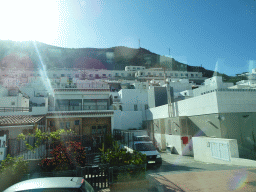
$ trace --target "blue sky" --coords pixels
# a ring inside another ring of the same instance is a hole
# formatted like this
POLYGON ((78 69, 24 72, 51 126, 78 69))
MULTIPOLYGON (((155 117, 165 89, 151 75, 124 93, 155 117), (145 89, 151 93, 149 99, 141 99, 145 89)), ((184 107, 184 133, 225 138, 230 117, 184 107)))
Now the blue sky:
POLYGON ((217 0, 213 1, 207 0, 125 0, 65 0, 59 1, 49 0, 39 1, 31 0, 17 1, 6 1, 5 6, 0 6, 0 19, 3 29, 7 29, 0 32, 0 39, 23 40, 37 40, 45 43, 62 47, 77 48, 88 47, 101 48, 105 48, 117 46, 126 46, 134 48, 138 48, 140 38, 140 46, 160 55, 168 55, 181 62, 194 66, 199 66, 201 65, 207 69, 214 70, 231 75, 248 71, 256 67, 254 60, 256 60, 256 1, 252 0, 235 0, 229 1, 217 0), (13 4, 17 5, 14 9, 13 4))

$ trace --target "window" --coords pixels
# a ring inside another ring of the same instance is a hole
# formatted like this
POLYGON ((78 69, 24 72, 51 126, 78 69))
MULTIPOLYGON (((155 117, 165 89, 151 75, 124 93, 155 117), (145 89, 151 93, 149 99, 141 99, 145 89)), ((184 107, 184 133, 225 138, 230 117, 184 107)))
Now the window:
POLYGON ((181 76, 183 76, 183 73, 181 73, 181 76))
POLYGON ((103 77, 106 77, 106 74, 102 74, 103 77))
POLYGON ((79 74, 75 74, 75 77, 78 78, 79 78, 79 74))
POLYGON ((148 75, 150 76, 151 74, 149 71, 148 75))
POLYGON ((64 129, 64 122, 60 122, 60 129, 64 129))
POLYGON ((67 77, 71 77, 71 74, 67 74, 67 77))
POLYGON ((159 73, 159 76, 162 76, 162 73, 159 73))
POLYGON ((104 125, 103 128, 103 134, 106 134, 107 129, 107 125, 104 125))
POLYGON ((65 77, 65 74, 61 74, 61 77, 65 77))
POLYGON ((170 76, 173 76, 173 73, 170 73, 170 76))
POLYGON ((124 75, 124 73, 121 73, 122 78, 124 75))
POLYGON ((95 134, 96 132, 96 126, 92 126, 92 134, 95 134))
POLYGON ((57 77, 57 74, 53 74, 53 77, 57 77))
POLYGON ((198 74, 195 74, 196 77, 198 77, 198 74))
POLYGON ((107 76, 112 77, 112 75, 110 74, 107 76))
POLYGON ((153 72, 153 76, 156 76, 156 74, 157 73, 153 72))
POLYGON ((74 124, 75 122, 75 125, 79 125, 80 123, 80 121, 79 120, 75 120, 74 124))
POLYGON ((15 102, 11 102, 11 105, 15 105, 15 102))
POLYGON ((100 133, 98 134, 102 133, 102 126, 98 126, 97 131, 97 133, 100 133))
POLYGON ((119 76, 119 74, 117 73, 115 73, 115 76, 119 76))
POLYGON ((134 111, 138 111, 138 107, 136 103, 134 106, 134 111))
POLYGON ((66 128, 70 128, 70 122, 66 122, 66 128))
POLYGON ((178 77, 178 73, 175 73, 175 76, 178 77))
POLYGON ((188 74, 187 73, 184 75, 188 77, 188 74))
POLYGON ((89 77, 93 77, 93 74, 90 74, 89 77))
POLYGON ((194 77, 194 74, 191 74, 191 77, 194 77))
POLYGON ((145 110, 149 109, 148 108, 148 105, 146 103, 145 105, 145 110))
POLYGON ((119 110, 123 111, 122 110, 122 105, 120 105, 119 108, 119 110))
POLYGON ((55 126, 55 122, 54 121, 50 121, 50 126, 55 126))

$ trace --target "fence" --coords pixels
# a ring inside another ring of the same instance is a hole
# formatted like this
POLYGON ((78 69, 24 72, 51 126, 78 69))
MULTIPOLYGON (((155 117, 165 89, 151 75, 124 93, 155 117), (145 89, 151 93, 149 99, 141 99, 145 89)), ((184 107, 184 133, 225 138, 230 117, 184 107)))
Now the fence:
MULTIPOLYGON (((8 152, 6 152, 12 156, 23 156, 25 160, 30 159, 38 159, 47 157, 51 157, 51 156, 50 152, 58 145, 62 143, 64 144, 67 142, 73 141, 80 142, 83 147, 85 147, 86 154, 86 161, 90 164, 99 163, 100 161, 99 148, 103 147, 98 142, 95 147, 91 147, 93 146, 93 140, 92 136, 82 135, 69 135, 67 136, 61 136, 61 137, 60 141, 51 142, 45 141, 43 141, 40 143, 38 148, 36 148, 34 153, 28 150, 26 146, 25 141, 21 140, 13 139, 9 139, 7 143, 8 147, 8 152)), ((36 138, 34 137, 26 137, 26 142, 32 146, 36 143, 36 138)))
POLYGON ((32 111, 32 107, 0 107, 0 112, 31 112, 32 111))
POLYGON ((55 172, 42 172, 31 174, 26 174, 22 179, 23 181, 29 179, 47 177, 82 177, 96 190, 107 188, 113 183, 113 168, 110 167, 106 164, 101 164, 99 165, 93 165, 82 167, 77 167, 76 170, 61 171, 55 172))
POLYGON ((117 167, 111 167, 107 164, 101 164, 97 165, 90 165, 83 167, 77 167, 76 170, 72 170, 53 172, 41 172, 32 174, 28 174, 24 176, 22 180, 33 179, 31 178, 52 177, 82 177, 96 190, 104 189, 105 188, 109 188, 111 184, 112 184, 119 181, 136 180, 141 180, 145 179, 146 164, 140 165, 128 165, 117 167), (129 177, 126 176, 129 175, 129 177))
MULTIPOLYGON (((30 159, 39 159, 47 157, 47 152, 46 147, 47 149, 47 145, 45 142, 41 142, 39 145, 39 147, 35 149, 35 152, 33 152, 27 149, 25 141, 21 140, 13 139, 8 139, 8 148, 7 153, 11 155, 12 156, 16 156, 18 157, 23 156, 25 160, 30 159)), ((27 137, 26 139, 27 143, 33 146, 34 145, 36 141, 35 137, 27 137)))

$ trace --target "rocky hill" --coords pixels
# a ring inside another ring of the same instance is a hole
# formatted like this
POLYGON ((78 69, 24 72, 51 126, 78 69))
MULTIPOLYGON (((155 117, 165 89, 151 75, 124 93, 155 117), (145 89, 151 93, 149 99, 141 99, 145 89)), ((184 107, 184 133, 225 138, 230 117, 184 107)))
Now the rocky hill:
MULTIPOLYGON (((48 69, 57 67, 60 68, 64 67, 69 68, 76 67, 80 68, 93 69, 124 70, 124 67, 128 65, 152 67, 164 66, 164 63, 161 63, 160 55, 151 52, 143 48, 137 49, 130 48, 121 46, 103 49, 93 48, 63 48, 45 44, 44 43, 28 41, 18 42, 7 40, 0 40, 0 67, 7 67, 36 68, 44 64, 48 69)), ((201 71, 205 77, 212 77, 213 71, 205 69, 202 67, 196 67, 187 65, 179 62, 172 58, 171 62, 174 70, 179 66, 186 66, 188 71, 201 71)))

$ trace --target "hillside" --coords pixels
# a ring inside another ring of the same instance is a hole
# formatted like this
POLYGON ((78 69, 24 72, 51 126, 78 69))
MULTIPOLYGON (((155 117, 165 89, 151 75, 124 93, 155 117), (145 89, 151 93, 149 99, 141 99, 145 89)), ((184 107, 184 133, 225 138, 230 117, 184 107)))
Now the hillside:
MULTIPOLYGON (((22 67, 37 68, 43 63, 48 69, 57 67, 58 68, 64 67, 69 68, 76 67, 80 68, 93 69, 124 70, 125 66, 130 65, 152 67, 159 66, 164 66, 168 68, 169 64, 162 62, 160 58, 161 56, 151 52, 143 48, 138 49, 130 48, 122 46, 103 49, 93 48, 62 48, 38 42, 35 44, 31 41, 18 42, 7 40, 0 40, 0 67, 22 67), (43 60, 40 62, 40 58, 43 60)), ((205 69, 202 67, 198 67, 190 66, 169 58, 172 68, 172 70, 178 70, 180 66, 186 66, 188 71, 201 71, 205 77, 210 77, 213 75, 213 71, 205 69)))

